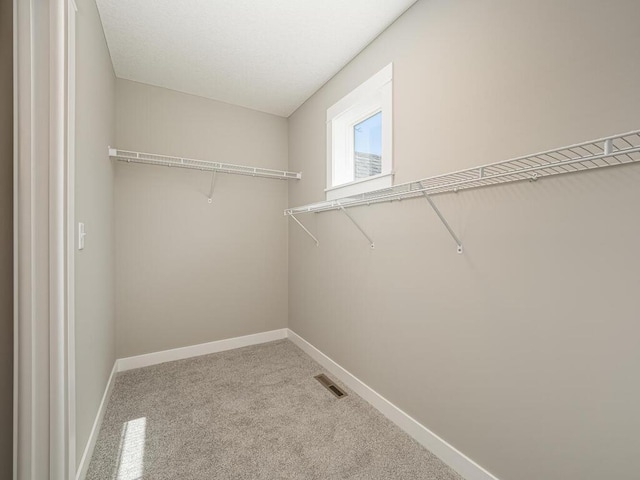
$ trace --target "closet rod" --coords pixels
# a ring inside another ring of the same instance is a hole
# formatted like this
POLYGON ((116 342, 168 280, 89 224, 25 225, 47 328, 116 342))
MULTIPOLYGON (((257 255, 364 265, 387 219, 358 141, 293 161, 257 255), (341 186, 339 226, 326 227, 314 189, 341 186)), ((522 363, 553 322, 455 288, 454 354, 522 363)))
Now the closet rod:
POLYGON ((521 157, 462 170, 396 185, 391 187, 329 201, 325 201, 286 209, 284 215, 288 215, 335 210, 357 206, 437 194, 525 180, 536 180, 543 177, 578 172, 619 165, 640 162, 640 130, 638 130, 521 157))
POLYGON ((294 172, 249 166, 179 157, 117 149, 109 147, 109 156, 119 161, 191 169, 205 171, 209 171, 250 176, 287 180, 292 179, 301 179, 302 175, 300 172, 294 172))

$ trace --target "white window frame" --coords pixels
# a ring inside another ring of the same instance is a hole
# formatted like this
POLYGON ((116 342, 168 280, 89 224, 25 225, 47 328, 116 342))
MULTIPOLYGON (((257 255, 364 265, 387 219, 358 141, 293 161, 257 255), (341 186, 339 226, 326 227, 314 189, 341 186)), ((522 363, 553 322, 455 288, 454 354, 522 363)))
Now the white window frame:
POLYGON ((332 200, 393 186, 393 171, 392 98, 393 64, 391 63, 370 78, 327 110, 327 187, 325 191, 327 200, 332 200), (354 140, 353 129, 358 123, 382 111, 382 157, 380 174, 357 180, 353 180, 354 168, 354 140))

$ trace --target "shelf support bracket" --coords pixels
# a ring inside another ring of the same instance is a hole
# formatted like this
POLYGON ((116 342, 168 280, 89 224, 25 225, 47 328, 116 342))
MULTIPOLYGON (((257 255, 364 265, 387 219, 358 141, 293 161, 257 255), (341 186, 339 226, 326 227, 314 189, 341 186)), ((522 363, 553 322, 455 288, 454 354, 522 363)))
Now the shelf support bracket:
POLYGON ((208 196, 208 203, 211 204, 212 202, 212 198, 214 191, 215 182, 216 176, 217 171, 214 170, 212 173, 211 180, 210 188, 208 196))
POLYGON ((318 245, 319 247, 319 242, 315 236, 292 214, 288 215, 290 216, 315 242, 317 247, 318 245))
POLYGON ((455 241, 457 245, 457 253, 461 254, 463 253, 463 249, 461 241, 459 239, 449 224, 435 204, 427 192, 423 192, 425 197, 425 198, 439 218, 455 241))
POLYGON ((351 221, 368 241, 370 245, 371 248, 374 249, 375 245, 373 241, 367 234, 353 218, 339 202, 335 202, 340 209, 351 221))
POLYGON ((613 151, 613 143, 612 139, 606 139, 604 143, 603 150, 605 155, 611 155, 613 151))

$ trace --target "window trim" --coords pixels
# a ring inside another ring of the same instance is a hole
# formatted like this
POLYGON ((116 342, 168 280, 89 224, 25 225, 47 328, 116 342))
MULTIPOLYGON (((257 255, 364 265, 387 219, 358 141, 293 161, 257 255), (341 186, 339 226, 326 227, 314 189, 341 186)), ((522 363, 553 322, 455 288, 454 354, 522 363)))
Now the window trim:
POLYGON ((338 199, 347 196, 393 186, 393 161, 392 157, 393 145, 392 124, 393 120, 392 99, 393 63, 385 67, 328 109, 326 121, 327 129, 327 187, 325 191, 327 200, 338 199), (354 126, 380 111, 382 112, 382 158, 381 173, 367 178, 349 181, 335 185, 336 169, 337 162, 343 162, 342 169, 344 173, 350 171, 349 167, 354 161, 352 153, 353 147, 353 140, 351 133, 354 126))

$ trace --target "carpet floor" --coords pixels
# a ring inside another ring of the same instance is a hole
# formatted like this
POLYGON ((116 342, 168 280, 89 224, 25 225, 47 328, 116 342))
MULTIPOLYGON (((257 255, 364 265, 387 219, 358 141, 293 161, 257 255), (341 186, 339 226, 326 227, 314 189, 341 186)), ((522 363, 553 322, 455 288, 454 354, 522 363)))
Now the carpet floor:
POLYGON ((349 395, 337 399, 313 377, 326 371, 287 339, 275 342, 123 372, 117 376, 89 468, 87 480, 181 479, 186 480, 324 479, 375 480, 399 479, 462 480, 458 475, 355 394, 330 375, 349 395))

